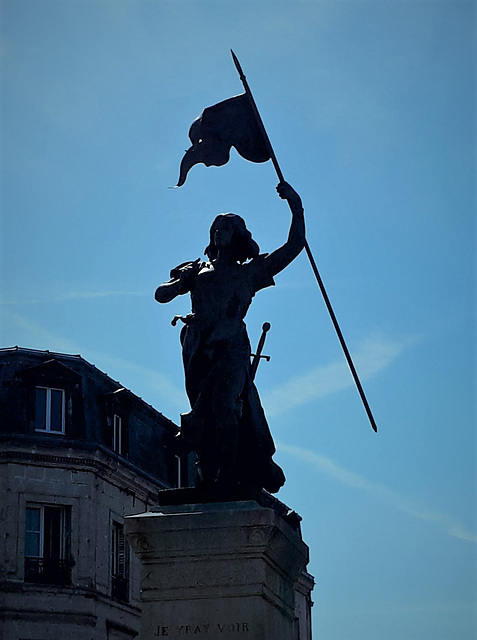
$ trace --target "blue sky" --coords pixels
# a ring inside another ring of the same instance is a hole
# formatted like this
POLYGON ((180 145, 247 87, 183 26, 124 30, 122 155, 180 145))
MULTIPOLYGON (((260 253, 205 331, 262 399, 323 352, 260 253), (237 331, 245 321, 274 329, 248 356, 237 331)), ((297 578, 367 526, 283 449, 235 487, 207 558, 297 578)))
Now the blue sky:
POLYGON ((174 189, 191 122, 205 107, 243 91, 228 51, 232 47, 241 61, 286 179, 300 192, 305 206, 307 236, 378 424, 379 434, 372 433, 305 254, 255 298, 247 320, 251 342, 257 343, 263 321, 272 323, 265 348, 272 361, 260 365, 257 383, 288 481, 278 496, 302 515, 304 537, 310 548, 310 570, 315 576, 314 635, 325 640, 471 640, 477 633, 474 605, 476 592, 475 363, 475 6, 462 0, 236 1, 198 0, 112 1, 2 0, 2 149, 1 344, 80 354, 175 421, 186 408, 178 331, 169 325, 172 316, 190 310, 185 296, 165 306, 153 302, 154 290, 176 264, 203 256, 211 220, 221 211, 243 214, 262 251, 271 251, 286 239, 290 212, 274 191, 277 180, 271 163, 251 164, 233 153, 229 164, 220 168, 193 167, 183 188, 174 189))

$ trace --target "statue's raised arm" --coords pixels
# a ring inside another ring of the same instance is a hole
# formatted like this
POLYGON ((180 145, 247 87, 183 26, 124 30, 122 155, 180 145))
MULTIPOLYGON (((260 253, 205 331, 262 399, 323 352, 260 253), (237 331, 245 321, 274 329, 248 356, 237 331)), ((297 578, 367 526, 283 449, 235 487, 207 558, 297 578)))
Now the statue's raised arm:
POLYGON ((280 182, 277 187, 277 192, 281 198, 287 200, 292 214, 292 221, 289 233, 288 238, 285 244, 267 256, 266 261, 268 271, 272 277, 281 271, 295 259, 304 247, 305 241, 305 230, 304 213, 301 198, 291 186, 286 182, 280 182))

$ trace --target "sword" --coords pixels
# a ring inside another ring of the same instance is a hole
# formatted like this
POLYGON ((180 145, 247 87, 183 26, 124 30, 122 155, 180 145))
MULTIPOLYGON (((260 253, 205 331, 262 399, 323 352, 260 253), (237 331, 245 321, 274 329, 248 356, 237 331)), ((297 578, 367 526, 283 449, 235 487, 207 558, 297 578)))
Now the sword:
POLYGON ((270 356, 262 355, 262 352, 266 338, 266 334, 269 330, 271 326, 269 322, 265 322, 262 326, 262 332, 257 348, 256 353, 252 354, 253 358, 250 368, 250 373, 252 381, 255 377, 256 373, 261 357, 268 361, 270 361, 270 356))

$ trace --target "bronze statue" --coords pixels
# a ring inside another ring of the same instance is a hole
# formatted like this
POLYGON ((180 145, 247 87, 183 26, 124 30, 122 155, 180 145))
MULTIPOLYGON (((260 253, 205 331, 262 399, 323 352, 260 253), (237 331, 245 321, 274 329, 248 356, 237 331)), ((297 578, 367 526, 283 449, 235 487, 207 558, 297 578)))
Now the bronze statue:
POLYGON ((277 188, 280 197, 288 201, 292 214, 292 220, 288 238, 284 245, 269 254, 261 254, 242 217, 230 213, 218 215, 211 226, 209 244, 205 250, 208 260, 184 263, 171 271, 171 279, 158 287, 154 297, 163 304, 190 291, 193 312, 180 318, 184 323, 181 335, 187 395, 190 401, 191 411, 181 416, 181 437, 184 443, 197 454, 198 484, 205 488, 233 488, 239 486, 263 489, 275 494, 284 483, 285 477, 281 469, 272 459, 275 448, 250 370, 251 350, 244 319, 255 292, 274 284, 273 277, 291 263, 304 247, 305 239, 304 217, 301 199, 288 183, 282 181, 277 188))

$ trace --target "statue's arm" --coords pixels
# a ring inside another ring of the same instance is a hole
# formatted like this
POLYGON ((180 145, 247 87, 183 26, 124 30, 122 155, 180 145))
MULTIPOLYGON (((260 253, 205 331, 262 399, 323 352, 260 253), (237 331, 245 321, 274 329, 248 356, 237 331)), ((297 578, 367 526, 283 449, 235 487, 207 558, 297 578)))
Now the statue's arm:
POLYGON ((169 281, 162 284, 156 289, 155 296, 156 301, 161 303, 165 303, 169 302, 182 293, 184 293, 180 284, 180 279, 174 279, 169 281))
POLYGON ((200 259, 196 260, 197 261, 185 263, 176 268, 171 271, 171 279, 168 281, 162 284, 156 289, 155 296, 156 302, 165 303, 169 302, 178 296, 190 291, 193 283, 198 273, 200 266, 200 259))
POLYGON ((282 182, 277 186, 277 190, 280 197, 287 200, 292 214, 292 220, 287 241, 284 245, 277 249, 266 257, 265 261, 268 272, 272 277, 281 271, 295 259, 304 247, 305 241, 305 230, 304 213, 301 198, 291 186, 287 182, 282 182))

